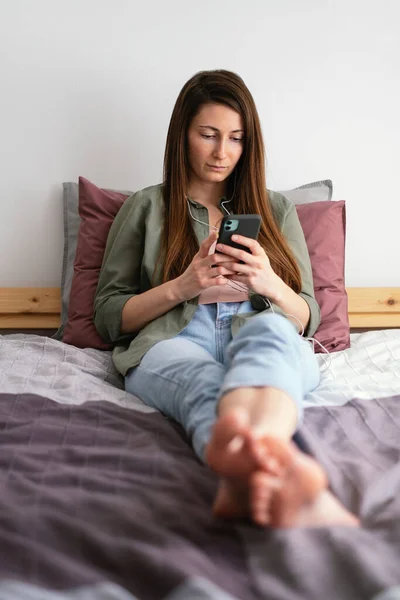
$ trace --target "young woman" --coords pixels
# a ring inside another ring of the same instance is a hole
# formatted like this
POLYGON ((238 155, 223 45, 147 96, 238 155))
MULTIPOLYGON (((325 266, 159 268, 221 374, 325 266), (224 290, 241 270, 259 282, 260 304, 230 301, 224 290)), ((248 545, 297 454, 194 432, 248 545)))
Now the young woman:
POLYGON ((313 335, 321 317, 314 296, 311 267, 305 240, 294 205, 280 194, 266 191, 264 150, 260 122, 253 99, 241 77, 227 70, 196 73, 181 90, 172 114, 166 143, 163 184, 146 188, 125 201, 110 230, 96 296, 94 323, 103 339, 116 344, 113 356, 117 370, 125 377, 126 390, 183 425, 198 456, 220 475, 220 485, 214 507, 215 514, 227 518, 247 516, 260 525, 285 526, 336 523, 354 525, 358 522, 327 490, 326 478, 320 466, 291 441, 301 419, 303 397, 319 383, 319 368, 310 345, 300 334, 313 335), (250 249, 250 253, 223 246, 214 251, 219 224, 224 214, 259 214, 263 221, 258 241, 242 237, 236 240, 250 249))

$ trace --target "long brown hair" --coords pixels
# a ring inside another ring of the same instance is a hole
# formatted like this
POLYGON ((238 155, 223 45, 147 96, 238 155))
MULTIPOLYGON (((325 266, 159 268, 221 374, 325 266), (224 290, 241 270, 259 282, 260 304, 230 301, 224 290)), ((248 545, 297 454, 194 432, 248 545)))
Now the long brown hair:
POLYGON ((272 268, 278 276, 297 293, 301 290, 301 277, 299 269, 285 239, 276 224, 267 194, 265 176, 265 154, 259 117, 252 95, 241 78, 236 74, 225 70, 201 71, 195 75, 184 85, 175 103, 168 130, 164 159, 164 172, 163 195, 165 208, 164 213, 164 224, 161 243, 162 271, 162 281, 166 282, 181 275, 189 265, 198 250, 198 245, 186 203, 190 172, 188 157, 187 137, 189 125, 204 104, 215 103, 226 105, 240 114, 243 121, 245 133, 241 157, 227 183, 226 193, 229 199, 234 192, 233 203, 233 214, 259 214, 262 218, 259 242, 268 255, 272 268))

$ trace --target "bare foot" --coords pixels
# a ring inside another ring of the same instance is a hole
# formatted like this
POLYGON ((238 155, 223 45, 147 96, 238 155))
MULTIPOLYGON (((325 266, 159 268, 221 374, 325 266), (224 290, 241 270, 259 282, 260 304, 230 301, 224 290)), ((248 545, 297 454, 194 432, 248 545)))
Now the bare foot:
POLYGON ((321 488, 318 478, 323 471, 311 459, 311 468, 298 468, 294 470, 296 481, 286 490, 280 492, 283 482, 287 479, 292 482, 290 476, 294 465, 301 461, 295 446, 289 442, 267 437, 256 439, 250 429, 248 412, 240 408, 235 408, 221 416, 215 424, 211 440, 206 449, 205 456, 207 464, 222 477, 213 507, 214 514, 226 518, 237 518, 250 516, 259 524, 268 524, 271 515, 274 521, 279 520, 274 513, 274 500, 279 490, 279 498, 284 497, 285 512, 286 518, 290 510, 295 512, 304 502, 314 497, 321 488))
POLYGON ((298 512, 303 505, 308 504, 314 500, 321 490, 327 487, 327 479, 325 473, 315 460, 299 450, 292 442, 288 443, 271 437, 264 437, 263 446, 268 448, 271 455, 275 457, 282 467, 279 477, 279 485, 274 484, 272 494, 271 485, 271 477, 260 470, 254 473, 251 479, 251 491, 250 495, 251 513, 254 521, 261 525, 269 522, 273 525, 280 526, 284 523, 294 521, 298 512))
POLYGON ((279 468, 275 461, 271 460, 271 456, 262 448, 262 444, 256 443, 250 431, 248 414, 243 410, 239 408, 233 410, 219 418, 214 427, 211 439, 205 450, 205 459, 208 465, 222 477, 247 478, 256 470, 264 468, 269 471, 279 468))
POLYGON ((360 520, 347 510, 329 490, 323 490, 311 504, 303 506, 299 512, 294 523, 285 525, 281 525, 281 527, 286 526, 313 527, 334 525, 341 526, 360 526, 360 520))
POLYGON ((246 411, 235 409, 224 415, 219 419, 214 427, 212 438, 206 449, 206 462, 222 477, 213 507, 214 515, 226 518, 238 518, 249 517, 256 523, 262 526, 270 525, 274 527, 317 526, 332 524, 357 525, 358 521, 326 490, 328 482, 325 473, 315 460, 302 452, 293 443, 267 436, 257 440, 252 434, 246 411))
POLYGON ((359 526, 359 520, 342 505, 332 494, 329 490, 324 489, 312 500, 293 510, 291 506, 289 512, 285 511, 285 502, 281 501, 283 487, 277 490, 268 479, 269 475, 257 471, 252 482, 252 514, 254 522, 262 526, 268 525, 279 528, 298 527, 315 527, 339 525, 346 526, 359 526))
MULTIPOLYGON (((270 458, 254 441, 250 431, 248 413, 241 409, 235 409, 219 418, 214 427, 212 437, 205 451, 205 458, 208 465, 222 477, 213 507, 214 515, 226 518, 240 518, 249 516, 249 483, 251 475, 261 469, 267 469, 270 458)), ((272 470, 275 464, 270 464, 272 470)))
POLYGON ((294 444, 286 445, 279 440, 271 438, 265 438, 264 443, 277 458, 282 460, 283 468, 282 474, 277 478, 259 470, 251 475, 250 488, 250 510, 252 518, 257 524, 278 527, 339 525, 356 526, 359 522, 327 489, 327 479, 325 473, 314 459, 298 450, 294 444))
MULTIPOLYGON (((222 477, 213 507, 213 511, 216 516, 227 518, 240 518, 250 516, 250 477, 257 472, 269 473, 271 476, 278 476, 282 470, 282 456, 278 461, 268 446, 264 445, 262 440, 255 439, 250 429, 248 413, 242 409, 236 408, 219 418, 214 427, 212 437, 206 449, 205 456, 207 464, 222 477)), ((272 477, 270 483, 273 488, 274 483, 272 477)), ((290 461, 290 452, 286 460, 290 461)))

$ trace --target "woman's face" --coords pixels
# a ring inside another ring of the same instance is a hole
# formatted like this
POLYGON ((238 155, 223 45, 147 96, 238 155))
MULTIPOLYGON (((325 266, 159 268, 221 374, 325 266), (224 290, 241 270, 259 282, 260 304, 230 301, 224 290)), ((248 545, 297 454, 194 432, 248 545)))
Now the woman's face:
POLYGON ((191 168, 190 179, 205 183, 221 183, 229 177, 239 160, 242 153, 245 133, 241 115, 231 108, 221 104, 204 104, 192 120, 188 129, 188 141, 189 163, 191 168))

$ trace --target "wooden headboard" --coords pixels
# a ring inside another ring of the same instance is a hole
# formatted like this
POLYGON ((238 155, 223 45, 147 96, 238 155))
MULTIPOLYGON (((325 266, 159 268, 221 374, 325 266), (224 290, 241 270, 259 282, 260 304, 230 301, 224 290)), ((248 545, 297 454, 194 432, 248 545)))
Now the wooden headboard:
MULTIPOLYGON (((0 329, 55 329, 59 327, 61 305, 60 288, 24 288, 0 288, 0 329)), ((381 328, 400 327, 400 287, 386 288, 347 288, 349 303, 349 319, 351 328, 381 328)))

